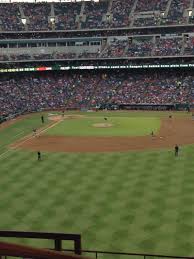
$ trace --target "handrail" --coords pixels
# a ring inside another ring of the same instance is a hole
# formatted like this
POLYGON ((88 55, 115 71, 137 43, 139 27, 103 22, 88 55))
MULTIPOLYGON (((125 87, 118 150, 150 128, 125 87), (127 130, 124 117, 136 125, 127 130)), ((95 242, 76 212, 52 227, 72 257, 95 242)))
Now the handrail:
MULTIPOLYGON (((145 259, 147 257, 159 258, 163 258, 180 259, 194 259, 194 257, 192 256, 182 256, 166 255, 156 254, 138 253, 131 253, 123 252, 109 251, 91 250, 84 250, 86 249, 82 250, 82 253, 95 254, 96 256, 96 258, 98 258, 98 254, 116 255, 131 256, 139 256, 145 259)), ((72 252, 74 250, 68 249, 66 249, 62 251, 68 252, 72 252)))
POLYGON ((62 240, 70 240, 74 242, 74 253, 80 255, 81 255, 81 235, 79 234, 71 234, 57 233, 39 232, 34 232, 16 231, 0 231, 0 238, 5 238, 9 237, 14 238, 25 238, 40 239, 53 240, 54 242, 54 246, 55 250, 60 251, 62 250, 62 240))
POLYGON ((16 244, 12 244, 4 242, 0 242, 0 256, 10 256, 27 258, 40 259, 82 259, 80 258, 84 259, 87 257, 82 257, 77 255, 73 255, 67 254, 64 253, 51 250, 43 249, 33 248, 29 246, 20 245, 16 244))
POLYGON ((40 232, 35 232, 17 231, 8 231, 0 230, 0 237, 7 237, 24 238, 30 238, 35 239, 33 238, 44 239, 53 239, 70 240, 74 240, 81 237, 80 236, 79 234, 74 234, 58 233, 40 232))

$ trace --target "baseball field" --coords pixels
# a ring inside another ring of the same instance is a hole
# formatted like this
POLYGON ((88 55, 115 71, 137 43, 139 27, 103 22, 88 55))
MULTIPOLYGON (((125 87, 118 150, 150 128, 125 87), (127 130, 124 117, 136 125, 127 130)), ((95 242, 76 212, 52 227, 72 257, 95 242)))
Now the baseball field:
MULTIPOLYGON (((179 255, 187 256, 194 255, 194 129, 194 122, 189 114, 185 113, 153 112, 117 112, 65 113, 63 117, 60 112, 49 112, 44 114, 45 121, 43 125, 40 118, 42 114, 35 114, 27 115, 0 125, 0 229, 7 230, 43 231, 50 232, 78 233, 82 234, 83 248, 100 250, 179 255), (178 157, 174 157, 174 147, 177 143, 180 147, 180 153, 178 157), (43 161, 37 161, 37 151, 41 152, 43 161), (34 137, 32 131, 35 127, 38 133, 34 137)), ((24 241, 39 245, 50 245, 31 241, 24 241)))

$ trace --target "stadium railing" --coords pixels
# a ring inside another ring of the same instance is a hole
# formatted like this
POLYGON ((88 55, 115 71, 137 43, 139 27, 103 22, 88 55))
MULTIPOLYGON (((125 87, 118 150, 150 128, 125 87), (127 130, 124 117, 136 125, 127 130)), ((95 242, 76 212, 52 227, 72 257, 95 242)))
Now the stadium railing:
POLYGON ((27 259, 31 258, 32 259, 76 259, 80 258, 84 259, 83 257, 75 255, 62 252, 47 250, 48 249, 43 249, 33 248, 29 246, 20 245, 16 244, 12 244, 4 242, 0 242, 0 259, 5 259, 18 257, 20 258, 27 259))
POLYGON ((71 251, 78 255, 81 255, 81 235, 77 234, 73 234, 53 233, 49 233, 41 232, 43 233, 37 232, 31 232, 11 231, 0 231, 0 238, 11 238, 30 239, 36 239, 49 240, 53 240, 54 244, 54 250, 58 251, 62 251, 62 241, 67 241, 65 240, 71 241, 69 240, 73 241, 74 245, 74 250, 71 251))
POLYGON ((0 231, 0 239, 5 238, 35 239, 53 240, 54 244, 54 248, 47 248, 46 250, 42 249, 33 248, 26 246, 11 244, 3 242, 0 242, 0 259, 9 259, 11 256, 23 258, 44 259, 48 258, 49 259, 53 259, 57 258, 59 259, 90 258, 94 258, 98 259, 100 258, 107 259, 112 258, 110 259, 119 258, 142 259, 162 259, 166 258, 171 259, 194 259, 194 257, 184 256, 163 255, 159 254, 134 253, 120 252, 109 251, 91 250, 86 250, 81 248, 81 235, 77 234, 50 233, 30 232, 8 231, 0 231), (66 240, 72 240, 74 243, 74 249, 62 249, 62 241, 66 240), (77 253, 78 257, 74 257, 77 253), (79 257, 81 255, 84 257, 79 257))
MULTIPOLYGON (((184 256, 173 256, 169 255, 151 254, 132 253, 122 252, 105 251, 93 250, 82 250, 82 255, 86 255, 93 259, 93 258, 97 259, 101 258, 106 259, 110 258, 114 259, 121 258, 126 259, 124 258, 133 259, 162 259, 166 258, 173 259, 194 259, 194 257, 184 256)), ((65 252, 69 252, 74 251, 69 249, 70 250, 64 250, 65 252)))

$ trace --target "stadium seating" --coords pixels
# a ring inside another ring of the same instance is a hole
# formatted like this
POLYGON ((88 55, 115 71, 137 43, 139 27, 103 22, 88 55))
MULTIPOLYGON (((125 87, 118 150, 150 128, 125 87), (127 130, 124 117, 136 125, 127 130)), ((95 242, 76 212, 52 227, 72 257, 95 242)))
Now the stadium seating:
POLYGON ((112 20, 111 27, 116 28, 129 26, 129 19, 130 13, 132 9, 133 5, 135 1, 133 0, 117 0, 113 1, 111 12, 112 14, 112 20))
POLYGON ((173 56, 180 55, 181 53, 182 47, 183 45, 182 38, 174 37, 172 38, 159 38, 156 40, 156 44, 154 54, 157 56, 173 56))
POLYGON ((105 26, 106 22, 106 16, 108 8, 108 2, 101 2, 97 3, 93 2, 90 2, 86 3, 83 15, 87 16, 85 22, 82 22, 82 28, 85 29, 95 29, 102 28, 105 26), (105 22, 103 22, 103 17, 105 20, 105 22))
POLYGON ((136 36, 128 37, 124 36, 120 37, 107 37, 105 41, 98 39, 97 45, 89 44, 86 37, 82 40, 88 44, 84 45, 81 41, 81 45, 75 45, 80 42, 80 38, 75 39, 72 44, 62 43, 57 45, 53 42, 52 48, 40 47, 38 41, 36 47, 34 45, 33 49, 29 46, 22 47, 22 45, 18 48, 17 46, 13 47, 8 45, 2 47, 2 49, 0 45, 1 54, 0 55, 0 62, 13 61, 47 60, 70 59, 91 59, 124 58, 130 58, 153 57, 159 56, 160 57, 174 57, 183 56, 194 55, 193 34, 189 35, 175 36, 177 35, 166 35, 164 36, 160 35, 136 36))
POLYGON ((121 57, 125 56, 125 49, 127 45, 127 40, 125 39, 118 39, 114 38, 113 40, 108 43, 110 44, 108 44, 106 49, 103 51, 102 56, 103 57, 113 58, 114 57, 121 57))
POLYGON ((3 75, 0 84, 0 105, 2 114, 8 114, 27 111, 36 111, 42 109, 50 108, 50 109, 63 107, 74 108, 94 107, 108 103, 125 104, 168 104, 185 103, 190 102, 192 96, 194 76, 191 73, 179 75, 171 72, 131 73, 127 71, 116 73, 115 71, 109 72, 90 72, 65 73, 35 74, 14 74, 10 76, 3 75))
POLYGON ((55 22, 56 25, 55 26, 56 30, 73 30, 77 29, 78 26, 78 22, 76 22, 76 18, 78 14, 79 16, 81 9, 81 4, 79 3, 54 3, 54 13, 57 18, 55 22))
POLYGON ((189 7, 190 1, 188 0, 172 0, 169 11, 167 18, 163 22, 164 24, 173 25, 171 24, 175 25, 187 23, 187 20, 185 15, 184 17, 185 12, 190 6, 189 7))
POLYGON ((136 11, 140 12, 151 11, 164 11, 166 8, 168 1, 169 0, 160 0, 162 1, 154 0, 140 0, 137 2, 137 6, 136 11))
POLYGON ((21 21, 21 16, 19 8, 20 7, 16 4, 0 4, 0 30, 5 31, 20 31, 24 30, 24 27, 21 21))
POLYGON ((50 4, 44 3, 33 4, 25 3, 26 4, 22 4, 23 11, 26 18, 27 18, 28 24, 28 30, 32 31, 49 30, 51 29, 51 27, 48 19, 51 13, 51 8, 50 4))
POLYGON ((110 28, 133 27, 168 25, 190 24, 193 23, 193 19, 189 12, 193 7, 190 0, 163 0, 159 1, 155 0, 105 0, 106 1, 94 2, 87 2, 77 3, 73 2, 69 3, 30 3, 0 4, 0 31, 38 31, 61 30, 91 29, 110 28), (23 18, 26 22, 21 22, 23 18))

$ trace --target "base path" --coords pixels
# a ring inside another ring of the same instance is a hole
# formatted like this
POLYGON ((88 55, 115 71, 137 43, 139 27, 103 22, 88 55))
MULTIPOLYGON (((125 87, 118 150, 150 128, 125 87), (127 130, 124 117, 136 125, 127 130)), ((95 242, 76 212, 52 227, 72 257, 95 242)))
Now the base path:
POLYGON ((172 148, 177 144, 179 145, 194 144, 194 121, 190 118, 175 118, 171 119, 161 119, 161 127, 159 132, 156 136, 126 137, 73 137, 41 135, 41 136, 33 138, 25 142, 18 147, 35 151, 41 150, 39 151, 64 152, 121 152, 133 150, 159 149, 164 148, 172 148))

